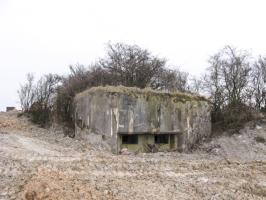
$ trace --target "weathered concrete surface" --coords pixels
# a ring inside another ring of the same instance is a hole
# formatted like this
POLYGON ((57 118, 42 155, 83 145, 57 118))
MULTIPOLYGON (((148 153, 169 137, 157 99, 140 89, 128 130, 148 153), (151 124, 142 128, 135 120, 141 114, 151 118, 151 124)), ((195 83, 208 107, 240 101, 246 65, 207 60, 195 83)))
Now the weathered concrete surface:
MULTIPOLYGON (((121 147, 121 141, 120 134, 174 134, 174 146, 181 151, 185 151, 202 138, 210 135, 211 131, 210 108, 208 101, 202 97, 193 96, 185 94, 173 94, 157 92, 150 90, 142 90, 134 88, 129 88, 121 87, 103 87, 93 88, 82 93, 76 96, 75 103, 76 135, 87 139, 92 143, 97 143, 106 147, 114 152, 118 152, 121 147)), ((139 137, 140 143, 143 143, 142 137, 139 137)), ((139 151, 143 151, 144 147, 140 147, 139 151)))

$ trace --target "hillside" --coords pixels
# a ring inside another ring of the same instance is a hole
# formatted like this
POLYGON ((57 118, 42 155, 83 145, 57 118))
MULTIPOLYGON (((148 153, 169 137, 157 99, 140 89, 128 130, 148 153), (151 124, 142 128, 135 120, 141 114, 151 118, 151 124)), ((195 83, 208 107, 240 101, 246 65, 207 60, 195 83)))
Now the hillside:
POLYGON ((29 200, 52 199, 115 199, 119 200, 128 199, 205 199, 266 199, 266 121, 249 123, 240 132, 231 136, 221 136, 199 145, 195 151, 189 154, 181 154, 176 152, 164 153, 129 155, 116 155, 100 150, 96 147, 88 146, 86 142, 64 137, 60 130, 55 128, 49 130, 38 128, 23 117, 18 118, 16 112, 0 113, 0 199, 25 199, 29 200))

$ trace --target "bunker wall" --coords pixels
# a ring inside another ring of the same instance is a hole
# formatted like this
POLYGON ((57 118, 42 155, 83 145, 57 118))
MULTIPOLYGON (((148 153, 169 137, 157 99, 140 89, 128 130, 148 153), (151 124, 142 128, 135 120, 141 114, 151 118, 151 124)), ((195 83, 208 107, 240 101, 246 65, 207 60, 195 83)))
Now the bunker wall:
MULTIPOLYGON (((89 92, 75 99, 76 135, 86 139, 92 143, 100 145, 116 153, 123 147, 120 138, 120 134, 143 134, 145 135, 165 133, 175 133, 175 147, 180 151, 187 151, 197 142, 202 138, 210 135, 211 131, 210 108, 208 101, 191 100, 165 95, 156 95, 115 93, 109 92, 97 91, 91 93, 89 92)), ((144 136, 140 136, 140 143, 136 149, 142 148, 141 146, 144 136)))

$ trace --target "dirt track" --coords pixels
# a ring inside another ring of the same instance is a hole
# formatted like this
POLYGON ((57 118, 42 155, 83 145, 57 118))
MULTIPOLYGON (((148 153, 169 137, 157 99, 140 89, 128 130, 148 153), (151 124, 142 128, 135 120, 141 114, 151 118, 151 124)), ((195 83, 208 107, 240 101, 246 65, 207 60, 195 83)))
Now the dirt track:
POLYGON ((38 128, 32 125, 24 118, 17 118, 15 113, 0 113, 0 199, 154 199, 240 199, 266 199, 266 144, 254 141, 255 136, 266 137, 266 124, 262 124, 253 128, 249 126, 242 130, 241 134, 230 137, 223 136, 212 141, 201 145, 198 150, 190 154, 169 153, 144 154, 125 156, 118 156, 105 152, 96 150, 88 145, 83 141, 79 141, 64 137, 62 134, 38 128))

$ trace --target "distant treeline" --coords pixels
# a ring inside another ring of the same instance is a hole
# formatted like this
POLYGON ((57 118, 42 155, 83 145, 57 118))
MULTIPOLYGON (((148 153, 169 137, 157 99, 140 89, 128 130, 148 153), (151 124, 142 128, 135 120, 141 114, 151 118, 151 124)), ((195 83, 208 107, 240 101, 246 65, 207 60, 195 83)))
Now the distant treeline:
POLYGON ((253 58, 249 52, 240 50, 227 46, 209 58, 209 65, 204 75, 200 77, 192 77, 186 72, 180 70, 176 67, 168 65, 166 59, 155 56, 147 49, 143 49, 136 45, 129 45, 121 43, 112 44, 108 43, 105 57, 86 67, 82 65, 70 66, 70 73, 66 76, 60 76, 56 74, 48 74, 35 81, 33 74, 28 74, 26 83, 21 86, 18 92, 23 112, 31 117, 32 121, 43 126, 48 126, 55 122, 60 123, 71 129, 74 128, 73 109, 73 100, 76 94, 94 86, 119 85, 142 88, 149 87, 156 90, 161 90, 171 92, 178 91, 198 94, 202 94, 210 98, 212 105, 212 120, 214 127, 233 128, 240 127, 243 123, 252 119, 258 111, 264 111, 266 102, 266 90, 265 86, 266 80, 266 58, 261 56, 257 58, 253 58))

